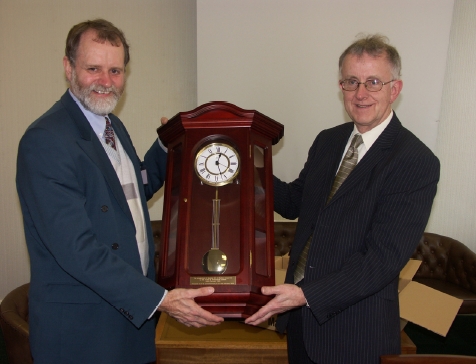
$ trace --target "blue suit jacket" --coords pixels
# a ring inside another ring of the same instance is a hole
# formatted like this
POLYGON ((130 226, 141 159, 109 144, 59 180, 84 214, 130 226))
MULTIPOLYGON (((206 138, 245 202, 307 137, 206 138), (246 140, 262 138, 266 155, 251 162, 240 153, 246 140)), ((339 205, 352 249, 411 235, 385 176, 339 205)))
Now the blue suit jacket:
MULTIPOLYGON (((318 363, 379 363, 380 354, 400 353, 400 335, 397 277, 419 242, 428 220, 439 177, 439 161, 427 147, 402 125, 394 114, 392 120, 326 206, 326 201, 348 139, 353 129, 353 123, 348 123, 320 132, 309 151, 307 162, 296 180, 288 184, 274 178, 275 210, 287 219, 299 218, 286 278, 286 283, 291 283, 297 260, 309 236, 313 234, 302 288, 310 307, 302 307, 304 341, 309 357, 318 363)), ((277 326, 282 332, 289 324, 289 312, 278 318, 277 326)))
MULTIPOLYGON (((150 225, 146 223, 149 246, 149 267, 147 277, 143 276, 135 235, 134 222, 119 180, 101 144, 86 118, 67 91, 53 107, 29 127, 20 141, 17 164, 17 188, 24 219, 25 234, 31 262, 31 282, 29 298, 30 334, 31 349, 35 364, 70 363, 147 363, 155 360, 154 321, 148 318, 163 296, 165 290, 154 282, 154 246, 150 225)), ((146 202, 162 185, 165 177, 166 155, 156 141, 146 155, 144 163, 138 158, 126 129, 119 119, 111 114, 110 118, 116 135, 133 163, 139 186, 145 221, 150 221, 146 202), (141 171, 144 167, 148 173, 148 185, 142 185, 141 171)))

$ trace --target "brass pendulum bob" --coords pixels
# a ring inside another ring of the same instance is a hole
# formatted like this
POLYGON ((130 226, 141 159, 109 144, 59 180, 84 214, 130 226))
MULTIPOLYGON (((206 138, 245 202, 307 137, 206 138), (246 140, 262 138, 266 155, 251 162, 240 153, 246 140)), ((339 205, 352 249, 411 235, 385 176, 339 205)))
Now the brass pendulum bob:
POLYGON ((227 257, 219 248, 219 230, 220 208, 220 201, 218 198, 218 189, 216 189, 216 197, 213 201, 212 229, 212 248, 203 256, 202 261, 202 266, 204 271, 208 274, 222 274, 226 271, 228 263, 227 257))

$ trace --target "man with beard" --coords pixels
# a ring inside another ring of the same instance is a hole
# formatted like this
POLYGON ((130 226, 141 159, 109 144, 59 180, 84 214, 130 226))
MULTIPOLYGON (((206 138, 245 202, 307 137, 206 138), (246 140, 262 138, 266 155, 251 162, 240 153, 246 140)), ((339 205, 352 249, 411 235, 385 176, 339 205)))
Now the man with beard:
POLYGON ((138 158, 124 124, 112 113, 124 89, 125 68, 129 60, 129 47, 122 32, 109 22, 100 19, 81 23, 73 27, 68 34, 63 64, 70 87, 57 103, 29 127, 20 141, 17 165, 17 188, 23 214, 25 234, 31 262, 31 280, 29 298, 30 345, 35 364, 50 363, 155 363, 155 327, 154 312, 163 310, 186 326, 218 325, 223 319, 204 310, 194 302, 194 297, 212 294, 214 288, 206 287, 194 290, 176 289, 168 292, 154 282, 154 247, 146 202, 162 185, 165 178, 166 154, 156 139, 142 161, 138 158))

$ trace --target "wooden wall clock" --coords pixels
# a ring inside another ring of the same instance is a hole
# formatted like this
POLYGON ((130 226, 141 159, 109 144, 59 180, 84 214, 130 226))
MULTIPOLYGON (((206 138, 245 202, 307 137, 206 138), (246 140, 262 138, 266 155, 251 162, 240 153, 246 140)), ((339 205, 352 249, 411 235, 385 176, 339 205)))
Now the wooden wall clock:
POLYGON ((210 296, 197 298, 197 302, 204 308, 220 316, 231 318, 247 318, 271 299, 261 294, 260 290, 263 285, 274 285, 274 248, 272 158, 272 146, 280 140, 284 131, 283 125, 254 110, 244 110, 227 102, 210 102, 191 111, 179 113, 157 130, 161 140, 168 149, 168 160, 164 199, 163 224, 158 283, 167 289, 180 288, 197 288, 201 286, 213 286, 216 292, 210 296))

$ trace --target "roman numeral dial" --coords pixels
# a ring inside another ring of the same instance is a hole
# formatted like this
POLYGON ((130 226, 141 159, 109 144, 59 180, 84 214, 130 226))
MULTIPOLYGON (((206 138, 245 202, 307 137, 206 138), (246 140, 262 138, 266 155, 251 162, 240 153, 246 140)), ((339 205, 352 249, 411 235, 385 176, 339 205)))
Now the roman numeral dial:
POLYGON ((197 175, 203 183, 214 186, 222 186, 232 182, 238 175, 240 168, 240 159, 236 150, 228 144, 222 143, 211 143, 202 148, 196 155, 195 162, 195 171, 197 175))

